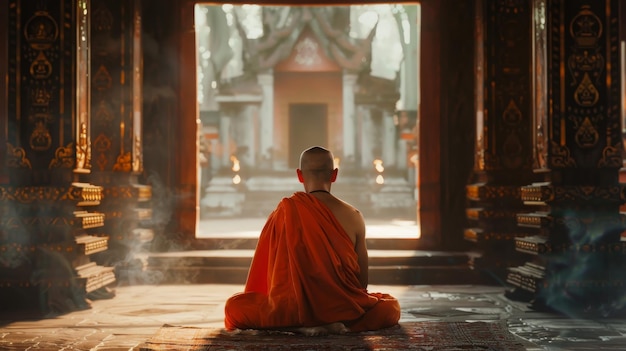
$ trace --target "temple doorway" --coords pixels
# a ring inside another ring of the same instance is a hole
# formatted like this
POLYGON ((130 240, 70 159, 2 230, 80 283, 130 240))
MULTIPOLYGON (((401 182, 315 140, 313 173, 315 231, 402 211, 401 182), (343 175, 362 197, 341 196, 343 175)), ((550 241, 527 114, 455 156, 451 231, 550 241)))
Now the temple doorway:
POLYGON ((368 221, 381 221, 394 227, 381 226, 380 233, 399 232, 398 225, 419 239, 418 210, 418 160, 419 52, 420 8, 418 3, 313 7, 303 6, 219 5, 195 5, 198 75, 199 145, 205 145, 207 164, 200 172, 202 191, 198 201, 199 223, 196 238, 209 237, 220 230, 218 223, 235 219, 240 224, 246 221, 258 228, 280 199, 303 189, 295 176, 301 151, 313 145, 327 146, 334 153, 336 166, 340 169, 340 178, 333 186, 333 193, 360 209, 368 221))
POLYGON ((299 167, 299 157, 302 150, 314 145, 328 147, 328 118, 327 113, 328 109, 326 104, 290 104, 289 109, 289 168, 294 169, 299 167))

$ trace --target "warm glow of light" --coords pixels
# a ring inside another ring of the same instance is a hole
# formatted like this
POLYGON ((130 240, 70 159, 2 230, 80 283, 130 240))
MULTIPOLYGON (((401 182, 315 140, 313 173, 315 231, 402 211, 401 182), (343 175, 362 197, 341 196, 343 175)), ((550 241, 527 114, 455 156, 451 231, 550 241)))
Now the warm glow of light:
POLYGON ((376 183, 380 185, 384 184, 384 179, 383 175, 379 174, 376 178, 376 183))
POLYGON ((338 169, 340 164, 340 158, 336 157, 334 159, 334 168, 338 169))
POLYGON ((232 181, 234 185, 235 184, 236 185, 241 183, 241 176, 240 178, 239 174, 237 174, 233 177, 232 181))
POLYGON ((383 162, 382 160, 378 159, 377 159, 373 161, 374 166, 377 172, 382 173, 384 171, 383 162))
POLYGON ((230 157, 231 162, 233 163, 232 169, 235 173, 236 172, 240 171, 240 163, 238 159, 234 155, 230 157))

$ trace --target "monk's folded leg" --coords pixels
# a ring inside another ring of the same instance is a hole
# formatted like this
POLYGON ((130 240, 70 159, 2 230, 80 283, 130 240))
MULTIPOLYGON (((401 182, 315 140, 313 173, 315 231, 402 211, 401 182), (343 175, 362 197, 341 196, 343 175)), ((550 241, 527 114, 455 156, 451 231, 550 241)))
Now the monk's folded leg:
POLYGON ((265 306, 267 302, 267 297, 258 293, 239 293, 232 296, 226 301, 225 308, 225 327, 227 330, 240 329, 255 329, 263 327, 262 323, 266 310, 261 306, 265 306))
POLYGON ((381 294, 378 303, 373 307, 365 312, 365 314, 356 320, 355 320, 345 324, 351 332, 356 332, 376 330, 391 327, 397 325, 400 318, 400 306, 398 300, 391 296, 386 294, 381 294))

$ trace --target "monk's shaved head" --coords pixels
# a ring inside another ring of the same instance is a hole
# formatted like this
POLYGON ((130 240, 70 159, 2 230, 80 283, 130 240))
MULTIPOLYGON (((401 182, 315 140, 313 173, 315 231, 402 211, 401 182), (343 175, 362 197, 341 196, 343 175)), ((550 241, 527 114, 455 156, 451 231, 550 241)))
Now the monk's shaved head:
POLYGON ((331 177, 334 166, 334 158, 332 152, 322 147, 314 146, 303 151, 300 157, 300 169, 306 178, 314 178, 318 180, 327 180, 331 177))

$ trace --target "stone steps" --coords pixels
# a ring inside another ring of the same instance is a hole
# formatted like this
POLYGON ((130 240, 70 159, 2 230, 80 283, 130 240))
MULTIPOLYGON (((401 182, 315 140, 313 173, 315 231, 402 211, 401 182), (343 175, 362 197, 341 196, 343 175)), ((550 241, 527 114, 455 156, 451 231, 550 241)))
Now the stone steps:
MULTIPOLYGON (((368 238, 370 284, 398 285, 451 284, 475 284, 484 283, 484 279, 479 272, 472 270, 469 265, 471 253, 461 252, 446 252, 417 250, 419 239, 409 238, 368 238)), ((257 240, 250 237, 218 237, 203 240, 202 249, 189 251, 152 253, 145 256, 145 274, 160 283, 171 284, 191 283, 196 284, 218 283, 229 284, 244 284, 257 240)))

